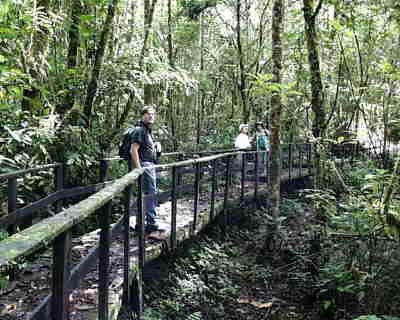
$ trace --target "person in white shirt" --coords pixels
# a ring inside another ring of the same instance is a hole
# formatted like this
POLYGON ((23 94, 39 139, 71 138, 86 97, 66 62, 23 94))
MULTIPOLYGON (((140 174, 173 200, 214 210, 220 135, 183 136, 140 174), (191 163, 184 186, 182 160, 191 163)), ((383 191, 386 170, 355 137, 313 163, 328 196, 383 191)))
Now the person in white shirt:
POLYGON ((235 148, 240 149, 247 149, 251 148, 250 139, 248 135, 248 125, 246 124, 241 124, 239 127, 240 134, 236 137, 234 144, 235 148))
MULTIPOLYGON (((251 147, 251 141, 248 135, 249 128, 247 124, 241 124, 239 127, 239 134, 236 138, 234 142, 234 145, 236 149, 250 149, 251 147)), ((235 183, 240 183, 241 174, 242 162, 243 159, 241 153, 237 156, 235 168, 236 174, 235 172, 234 177, 235 183)))

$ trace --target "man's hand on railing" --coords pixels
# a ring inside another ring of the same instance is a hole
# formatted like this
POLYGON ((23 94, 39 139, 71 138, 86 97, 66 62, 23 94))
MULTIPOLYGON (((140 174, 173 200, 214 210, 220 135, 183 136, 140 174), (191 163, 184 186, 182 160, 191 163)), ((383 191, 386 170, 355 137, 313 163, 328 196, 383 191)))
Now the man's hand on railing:
POLYGON ((160 142, 155 142, 154 146, 155 144, 155 149, 157 153, 161 153, 162 151, 162 147, 160 142))

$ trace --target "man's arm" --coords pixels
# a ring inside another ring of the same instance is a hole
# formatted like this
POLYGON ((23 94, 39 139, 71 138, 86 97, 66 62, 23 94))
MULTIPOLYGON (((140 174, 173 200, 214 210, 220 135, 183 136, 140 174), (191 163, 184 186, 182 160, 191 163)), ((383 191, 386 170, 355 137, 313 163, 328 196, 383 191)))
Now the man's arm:
POLYGON ((132 162, 133 168, 141 168, 139 156, 139 152, 140 144, 136 143, 132 143, 131 146, 130 151, 132 162))

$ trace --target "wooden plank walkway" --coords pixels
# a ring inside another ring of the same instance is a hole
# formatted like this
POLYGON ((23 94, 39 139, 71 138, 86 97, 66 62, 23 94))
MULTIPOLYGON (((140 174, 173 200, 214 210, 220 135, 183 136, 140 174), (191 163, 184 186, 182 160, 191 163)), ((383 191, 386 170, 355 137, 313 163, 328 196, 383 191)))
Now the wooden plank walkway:
MULTIPOLYGON (((49 308, 48 297, 51 287, 51 269, 52 255, 51 251, 47 250, 36 258, 34 262, 27 262, 20 277, 12 286, 12 290, 0 292, 0 315, 6 320, 26 319, 30 317, 36 312, 38 319, 45 308, 49 308)), ((97 319, 98 273, 97 264, 89 268, 87 275, 80 282, 79 289, 72 291, 69 298, 70 304, 70 320, 97 319)), ((110 319, 115 319, 121 305, 123 278, 123 239, 119 233, 112 242, 110 249, 110 284, 109 288, 110 292, 109 301, 110 319)), ((147 259, 155 258, 162 252, 168 249, 168 241, 171 231, 171 203, 168 199, 158 206, 158 222, 166 231, 162 233, 153 233, 146 238, 146 253, 147 259)), ((189 198, 178 200, 177 213, 177 237, 180 241, 190 237, 193 220, 193 210, 194 200, 189 198)), ((100 230, 98 229, 73 240, 72 255, 72 269, 98 244, 100 230)), ((199 205, 199 217, 196 232, 200 231, 209 221, 209 193, 204 186, 200 194, 199 205)), ((136 234, 131 231, 130 261, 131 269, 134 270, 137 264, 138 246, 136 234)), ((216 211, 221 210, 223 202, 222 182, 216 196, 216 211)), ((240 195, 240 185, 233 185, 230 200, 237 200, 240 195)), ((254 187, 254 182, 245 182, 245 191, 248 195, 253 193, 254 187)), ((260 192, 267 192, 265 178, 260 177, 259 188, 260 192)), ((133 229, 136 222, 136 216, 132 216, 129 223, 133 229)), ((282 172, 282 180, 288 180, 288 170, 282 172)))

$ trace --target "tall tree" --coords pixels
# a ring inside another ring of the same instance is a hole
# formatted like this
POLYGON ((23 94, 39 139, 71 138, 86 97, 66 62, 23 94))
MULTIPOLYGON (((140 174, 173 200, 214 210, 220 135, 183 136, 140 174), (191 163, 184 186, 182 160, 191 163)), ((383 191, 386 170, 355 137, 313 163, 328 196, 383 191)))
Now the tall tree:
POLYGON ((204 13, 199 14, 199 36, 200 58, 200 83, 197 94, 196 105, 197 110, 196 123, 196 143, 197 149, 200 144, 202 124, 202 120, 204 112, 204 102, 205 104, 204 98, 205 92, 202 83, 204 80, 203 76, 204 70, 204 30, 205 26, 203 22, 204 18, 204 13))
POLYGON ((242 118, 245 123, 247 123, 249 119, 250 115, 248 108, 247 100, 246 83, 246 74, 244 58, 244 54, 242 44, 242 36, 241 19, 242 11, 241 7, 242 5, 241 0, 236 0, 236 40, 237 50, 239 65, 239 72, 238 79, 239 77, 238 85, 239 93, 241 98, 242 110, 242 118))
MULTIPOLYGON (((305 32, 307 45, 309 66, 311 77, 311 105, 314 115, 312 130, 314 138, 319 139, 323 134, 325 123, 325 114, 323 102, 323 90, 320 67, 318 47, 318 39, 316 21, 317 16, 322 6, 323 0, 320 0, 315 10, 314 9, 314 0, 303 0, 304 7, 303 8, 305 24, 305 32)), ((315 154, 315 181, 317 185, 319 185, 322 171, 320 167, 320 154, 317 147, 315 154)))
MULTIPOLYGON (((154 15, 155 7, 158 0, 144 0, 144 38, 139 63, 140 67, 147 73, 149 70, 149 65, 143 60, 148 56, 149 50, 149 40, 151 32, 154 15)), ((152 86, 149 84, 144 84, 144 95, 143 99, 145 105, 151 104, 153 103, 152 94, 152 86)))
POLYGON ((283 0, 275 0, 273 5, 272 14, 272 73, 273 75, 272 82, 276 84, 277 89, 272 92, 271 101, 271 118, 270 122, 271 134, 271 191, 270 195, 272 215, 275 220, 279 217, 280 211, 279 207, 280 201, 280 173, 281 169, 280 148, 280 136, 281 124, 282 102, 281 92, 282 78, 282 37, 283 29, 284 7, 283 0))
MULTIPOLYGON (((144 36, 139 58, 139 69, 143 72, 147 72, 148 68, 145 64, 145 57, 148 55, 150 34, 152 26, 154 14, 155 7, 157 3, 157 0, 149 1, 150 0, 145 0, 144 5, 144 36)), ((128 99, 122 111, 120 116, 116 119, 116 125, 114 129, 110 134, 111 140, 120 132, 132 109, 135 101, 137 97, 135 90, 130 90, 129 94, 128 99)), ((148 104, 152 103, 151 89, 151 85, 145 83, 144 88, 144 104, 148 104)), ((132 14, 134 14, 134 10, 135 6, 132 6, 132 14)), ((130 23, 134 23, 134 19, 132 18, 130 23)), ((131 24, 132 31, 134 30, 131 24)))
POLYGON ((317 16, 322 6, 323 0, 319 0, 317 7, 314 9, 314 0, 303 0, 304 8, 303 8, 305 24, 305 32, 307 45, 309 66, 311 77, 311 104, 314 115, 313 127, 312 129, 314 137, 317 138, 321 137, 323 134, 325 123, 325 115, 323 103, 323 88, 321 76, 318 47, 318 39, 316 21, 317 16))
MULTIPOLYGON (((69 27, 68 34, 68 41, 69 41, 67 57, 67 67, 69 72, 67 76, 67 83, 71 82, 70 75, 76 66, 77 66, 78 52, 80 40, 80 16, 82 8, 80 0, 72 0, 71 5, 71 23, 69 27)), ((65 114, 69 110, 73 107, 74 103, 75 96, 73 90, 67 90, 64 100, 61 104, 57 106, 57 112, 61 115, 65 114)))
POLYGON ((99 42, 98 47, 96 51, 94 64, 90 81, 88 85, 87 91, 86 98, 83 111, 86 118, 87 126, 90 126, 90 122, 92 114, 93 103, 97 90, 99 77, 102 66, 103 59, 113 20, 115 15, 115 11, 118 4, 119 0, 112 0, 109 4, 106 19, 104 23, 99 42))
MULTIPOLYGON (((173 89, 170 84, 168 88, 167 96, 168 102, 168 107, 170 124, 171 134, 173 138, 172 145, 173 143, 173 151, 176 151, 178 148, 178 144, 176 138, 176 123, 175 116, 176 118, 173 97, 174 97, 173 93, 173 89)), ((167 7, 168 5, 168 34, 167 38, 168 44, 168 56, 169 68, 174 71, 175 67, 175 61, 173 44, 172 23, 172 0, 168 0, 167 7)))

